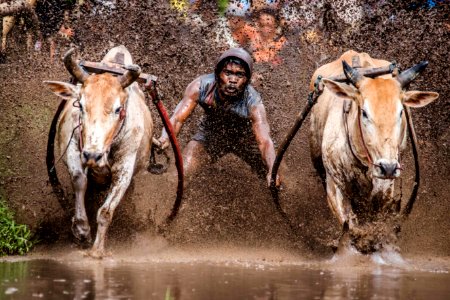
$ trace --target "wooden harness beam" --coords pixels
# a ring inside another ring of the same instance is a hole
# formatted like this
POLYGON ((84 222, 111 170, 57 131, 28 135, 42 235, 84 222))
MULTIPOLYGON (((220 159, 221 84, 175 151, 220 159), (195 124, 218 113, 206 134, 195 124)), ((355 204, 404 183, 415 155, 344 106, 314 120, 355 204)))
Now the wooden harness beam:
MULTIPOLYGON (((123 75, 127 70, 119 64, 113 63, 95 62, 80 60, 76 62, 88 72, 99 74, 107 72, 116 75, 123 75)), ((140 83, 147 83, 151 81, 155 82, 157 81, 157 77, 153 75, 145 73, 141 73, 136 81, 140 83)))

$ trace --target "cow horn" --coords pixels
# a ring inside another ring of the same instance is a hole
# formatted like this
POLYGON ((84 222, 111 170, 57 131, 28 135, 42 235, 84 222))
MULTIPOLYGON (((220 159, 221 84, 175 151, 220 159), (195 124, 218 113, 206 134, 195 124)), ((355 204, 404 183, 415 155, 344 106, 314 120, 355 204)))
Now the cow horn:
POLYGON ((135 65, 127 65, 126 67, 125 65, 126 72, 118 78, 119 81, 122 87, 125 88, 127 87, 135 81, 139 76, 141 72, 141 70, 139 66, 135 65))
POLYGON ((359 83, 363 78, 363 74, 362 76, 357 69, 351 67, 347 62, 343 61, 342 61, 344 73, 347 79, 348 80, 356 87, 358 87, 359 83))
POLYGON ((423 71, 427 66, 428 65, 428 61, 423 61, 406 70, 402 72, 396 77, 397 79, 400 83, 402 88, 404 88, 408 86, 410 82, 414 80, 419 73, 423 71))
POLYGON ((89 74, 76 63, 72 56, 75 50, 76 49, 72 48, 65 53, 64 58, 64 64, 69 73, 78 81, 82 83, 84 83, 87 78, 88 78, 89 74))

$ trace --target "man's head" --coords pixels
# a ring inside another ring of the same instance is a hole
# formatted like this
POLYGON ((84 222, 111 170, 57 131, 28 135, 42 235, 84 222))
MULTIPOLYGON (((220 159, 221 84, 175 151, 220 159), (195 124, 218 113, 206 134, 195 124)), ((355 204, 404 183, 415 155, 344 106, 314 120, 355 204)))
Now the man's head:
POLYGON ((239 95, 243 92, 250 81, 252 73, 253 61, 249 53, 241 48, 233 48, 224 52, 219 59, 216 65, 215 72, 216 80, 218 84, 219 92, 221 96, 230 97, 235 97, 239 95))
POLYGON ((267 8, 259 11, 256 14, 257 19, 256 20, 258 26, 258 30, 261 36, 265 39, 267 39, 274 38, 277 32, 277 28, 278 28, 280 22, 278 14, 275 10, 267 8))

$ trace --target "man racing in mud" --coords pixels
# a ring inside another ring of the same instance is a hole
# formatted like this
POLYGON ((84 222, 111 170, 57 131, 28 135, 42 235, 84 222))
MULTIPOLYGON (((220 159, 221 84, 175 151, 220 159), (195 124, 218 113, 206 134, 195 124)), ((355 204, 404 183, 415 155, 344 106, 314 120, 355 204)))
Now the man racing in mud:
MULTIPOLYGON (((184 123, 199 103, 204 110, 204 115, 197 132, 183 151, 184 172, 188 181, 203 168, 207 163, 213 163, 226 154, 232 153, 244 160, 260 178, 266 178, 268 186, 270 183, 272 166, 275 159, 274 145, 270 135, 269 125, 266 118, 266 112, 259 93, 253 87, 250 83, 253 63, 251 56, 243 48, 233 48, 224 52, 219 59, 213 73, 200 76, 191 82, 186 89, 182 100, 176 107, 170 121, 177 136, 184 123)), ((169 139, 167 133, 164 128, 159 141, 163 150, 169 146, 169 139)), ((278 176, 275 184, 280 185, 281 181, 278 176)))

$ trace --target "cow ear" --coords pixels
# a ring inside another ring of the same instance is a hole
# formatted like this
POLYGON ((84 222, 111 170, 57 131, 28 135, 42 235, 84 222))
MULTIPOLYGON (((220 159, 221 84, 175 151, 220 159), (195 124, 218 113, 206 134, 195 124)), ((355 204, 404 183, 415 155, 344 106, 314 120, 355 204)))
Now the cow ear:
POLYGON ((356 89, 352 86, 327 79, 323 79, 322 81, 325 86, 334 94, 339 97, 349 99, 351 100, 356 98, 357 93, 358 93, 356 89))
POLYGON ((403 103, 407 106, 416 108, 425 106, 437 99, 439 96, 439 94, 435 92, 430 92, 412 91, 408 91, 403 94, 403 103))
POLYGON ((50 89, 53 93, 62 98, 67 100, 76 99, 77 99, 79 94, 78 92, 78 88, 74 85, 69 83, 54 81, 44 81, 44 82, 50 89))

